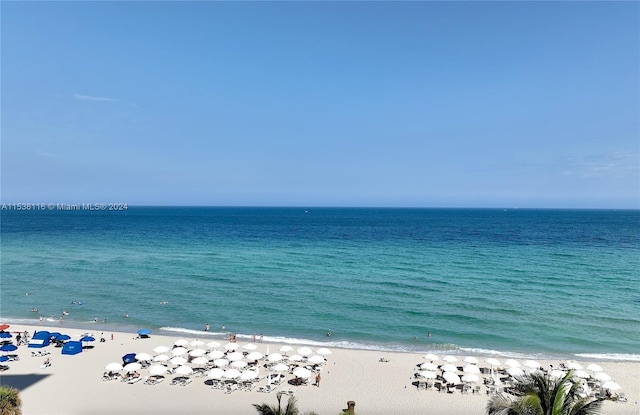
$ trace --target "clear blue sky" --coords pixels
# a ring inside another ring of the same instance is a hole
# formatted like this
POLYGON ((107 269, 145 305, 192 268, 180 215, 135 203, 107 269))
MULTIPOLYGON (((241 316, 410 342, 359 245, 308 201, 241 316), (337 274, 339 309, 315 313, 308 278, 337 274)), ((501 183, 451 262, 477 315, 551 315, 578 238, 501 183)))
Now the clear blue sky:
POLYGON ((1 2, 2 36, 2 202, 128 203, 134 205, 205 205, 640 208, 640 4, 636 2, 1 2))

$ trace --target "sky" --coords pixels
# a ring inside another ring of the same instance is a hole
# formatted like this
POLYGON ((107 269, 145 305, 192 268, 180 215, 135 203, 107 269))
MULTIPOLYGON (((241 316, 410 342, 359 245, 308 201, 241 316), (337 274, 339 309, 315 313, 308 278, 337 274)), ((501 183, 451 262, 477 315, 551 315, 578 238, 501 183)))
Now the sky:
POLYGON ((1 2, 1 202, 5 203, 125 203, 132 205, 448 207, 593 208, 640 209, 640 4, 636 2, 187 2, 1 2))

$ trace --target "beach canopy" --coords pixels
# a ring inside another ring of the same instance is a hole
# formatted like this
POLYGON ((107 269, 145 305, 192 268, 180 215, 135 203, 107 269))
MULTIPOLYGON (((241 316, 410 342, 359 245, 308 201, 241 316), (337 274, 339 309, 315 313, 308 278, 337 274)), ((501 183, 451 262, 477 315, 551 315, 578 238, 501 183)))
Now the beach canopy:
POLYGON ((78 341, 67 341, 69 342, 65 343, 62 349, 62 354, 67 355, 75 355, 82 352, 82 343, 78 341))
POLYGON ((32 339, 50 339, 51 335, 50 332, 43 330, 44 331, 39 331, 35 333, 32 337, 32 339))

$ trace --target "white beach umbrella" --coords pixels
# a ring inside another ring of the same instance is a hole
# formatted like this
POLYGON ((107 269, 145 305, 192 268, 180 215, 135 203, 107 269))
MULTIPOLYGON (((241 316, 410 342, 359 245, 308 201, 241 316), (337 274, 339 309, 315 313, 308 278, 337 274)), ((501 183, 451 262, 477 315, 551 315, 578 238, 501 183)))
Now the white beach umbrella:
POLYGON ((154 362, 165 362, 169 360, 171 358, 167 355, 165 354, 162 354, 155 356, 153 359, 154 362))
POLYGON ((174 356, 180 356, 185 354, 189 352, 188 351, 186 348, 182 347, 177 347, 171 350, 171 354, 174 356))
POLYGON ((135 359, 138 361, 151 361, 153 358, 154 357, 147 353, 142 352, 144 353, 138 353, 135 355, 135 359))
POLYGON ((597 372, 593 377, 598 380, 601 381, 606 381, 604 382, 611 380, 611 377, 607 374, 603 372, 597 372))
POLYGON ((458 359, 454 356, 451 355, 447 355, 443 357, 442 360, 448 363, 453 363, 458 361, 458 359))
POLYGON ((467 373, 462 376, 461 381, 467 383, 474 383, 479 381, 479 376, 476 374, 467 373))
POLYGON ((115 363, 110 363, 105 366, 105 370, 111 372, 115 372, 120 371, 124 368, 123 367, 121 364, 117 363, 113 362, 115 363))
POLYGON ((130 363, 124 366, 123 369, 125 371, 130 373, 141 369, 142 367, 143 366, 139 363, 135 362, 134 363, 130 363))
POLYGON ((175 356, 169 360, 171 364, 178 366, 184 365, 187 361, 187 359, 181 356, 175 356))
POLYGON ((517 360, 513 359, 508 359, 505 361, 505 365, 512 368, 518 368, 522 365, 517 360))
POLYGON ((332 354, 331 350, 328 349, 323 347, 316 350, 316 353, 319 355, 324 356, 332 354))
POLYGON ((423 356, 423 358, 426 360, 432 361, 439 360, 439 358, 436 354, 430 353, 428 353, 423 356))
POLYGON ((621 386, 615 382, 613 381, 608 381, 602 384, 602 388, 605 389, 612 391, 618 390, 621 389, 621 386))
POLYGON ((194 357, 198 357, 202 356, 206 354, 206 350, 202 349, 194 349, 188 352, 189 356, 194 357))
POLYGON ((206 355, 208 355, 210 359, 218 359, 223 357, 224 356, 224 352, 217 350, 212 350, 206 355))
POLYGON ((486 361, 485 362, 492 367, 495 366, 500 366, 501 364, 499 360, 495 358, 488 358, 484 360, 486 361))
POLYGON ((188 376, 192 374, 193 373, 193 369, 189 366, 184 365, 177 367, 174 372, 179 375, 184 376, 188 376))
POLYGON ((476 357, 472 356, 468 356, 464 358, 464 362, 466 362, 472 364, 478 364, 479 362, 479 361, 476 357))
POLYGON ((507 369, 507 373, 512 376, 515 377, 523 376, 524 375, 524 371, 517 367, 510 367, 507 369))
POLYGON ((286 353, 293 350, 293 348, 292 347, 288 345, 285 345, 279 348, 280 353, 281 352, 286 353))
POLYGON ((428 370, 425 370, 418 372, 419 376, 420 376, 427 379, 434 379, 438 376, 437 375, 434 371, 428 370))
POLYGON ((242 346, 243 349, 248 350, 256 350, 258 346, 253 343, 247 343, 242 346))
POLYGON ((149 367, 149 374, 155 376, 162 375, 167 371, 167 367, 163 365, 159 364, 154 364, 149 367))
POLYGON ((586 369, 595 372, 601 372, 603 369, 598 365, 594 363, 590 364, 589 364, 586 369))
POLYGON ((524 372, 527 374, 543 374, 545 373, 538 368, 526 368, 524 372))
POLYGON ((241 373, 240 378, 242 380, 252 380, 258 377, 258 373, 255 371, 251 370, 247 370, 247 371, 241 373))
POLYGON ((270 362, 277 362, 283 360, 283 356, 281 354, 277 353, 273 353, 268 355, 267 360, 270 362))
POLYGON ((216 341, 212 341, 208 343, 205 345, 209 348, 216 348, 221 346, 222 345, 218 342, 216 341))
POLYGON ((200 340, 195 340, 190 342, 190 345, 194 347, 198 347, 204 345, 204 342, 200 340))
POLYGON ((158 346, 153 349, 153 352, 159 354, 163 354, 171 350, 169 347, 161 345, 162 346, 158 346))
POLYGON ((208 363, 209 359, 203 356, 199 356, 201 357, 197 357, 192 360, 192 364, 199 365, 204 365, 208 363))
POLYGON ((450 372, 446 372, 442 375, 443 377, 447 383, 457 384, 461 383, 460 378, 457 374, 450 372))
POLYGON ((240 369, 244 368, 248 366, 248 363, 244 361, 240 360, 236 360, 238 361, 232 361, 230 364, 230 366, 236 368, 236 369, 240 369))
POLYGON ((302 359, 304 358, 300 355, 298 354, 294 354, 290 356, 289 355, 288 360, 291 361, 296 362, 304 360, 302 359))
POLYGON ((558 369, 554 369, 556 370, 552 370, 549 374, 550 377, 554 378, 559 379, 563 378, 566 374, 567 373, 563 371, 558 369))
POLYGON ((236 379, 240 377, 241 373, 237 369, 231 368, 232 369, 225 370, 223 377, 226 379, 236 379))
POLYGON ((231 342, 226 344, 223 347, 225 350, 230 351, 236 350, 239 346, 237 343, 231 342))
POLYGON ((455 365, 451 364, 443 364, 440 369, 444 372, 455 373, 459 370, 457 368, 455 365))
POLYGON ((312 354, 313 352, 311 348, 304 346, 297 349, 297 353, 303 356, 308 356, 312 354))
POLYGON ((582 370, 583 368, 580 364, 574 361, 568 361, 566 365, 567 368, 573 370, 582 370))
POLYGON ((298 367, 293 371, 293 375, 297 377, 305 379, 310 377, 312 376, 312 372, 310 370, 303 367, 298 367))
POLYGON ((251 360, 258 360, 263 358, 264 356, 262 353, 255 351, 247 354, 246 359, 251 360))
POLYGON ((226 357, 229 361, 235 361, 243 359, 244 355, 242 353, 238 352, 231 352, 233 353, 228 353, 226 357))
POLYGON ((433 363, 429 362, 427 362, 422 364, 418 367, 423 370, 435 371, 437 370, 437 366, 433 363))
POLYGON ((270 368, 272 371, 279 372, 284 372, 289 370, 289 366, 283 363, 279 363, 270 368))
POLYGON ((316 354, 316 355, 311 356, 306 360, 309 362, 315 364, 321 364, 325 362, 325 361, 324 357, 321 356, 316 354))
POLYGON ((531 368, 538 369, 542 366, 541 365, 538 361, 532 360, 527 360, 522 364, 525 366, 531 368))
POLYGON ((174 342, 174 345, 179 347, 183 347, 188 345, 188 341, 184 339, 179 339, 174 342))
POLYGON ((207 377, 213 379, 222 379, 224 375, 224 370, 220 368, 213 368, 207 373, 207 377))
POLYGON ((229 360, 220 358, 222 359, 215 359, 213 363, 218 367, 224 367, 228 366, 229 362, 229 360))
POLYGON ((480 368, 476 365, 470 364, 463 367, 463 372, 467 373, 468 374, 476 374, 480 373, 480 368))
POLYGON ((590 374, 587 372, 583 370, 577 370, 573 372, 574 376, 584 379, 586 379, 590 377, 590 374))

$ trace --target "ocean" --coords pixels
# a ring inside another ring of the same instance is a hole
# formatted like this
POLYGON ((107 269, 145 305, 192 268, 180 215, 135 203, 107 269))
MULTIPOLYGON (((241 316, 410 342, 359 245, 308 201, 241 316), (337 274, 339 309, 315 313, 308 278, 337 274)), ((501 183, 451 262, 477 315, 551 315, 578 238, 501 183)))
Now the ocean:
POLYGON ((190 207, 128 207, 117 210, 76 206, 16 210, 10 206, 1 211, 1 263, 0 318, 2 323, 43 323, 58 327, 95 327, 95 331, 152 329, 156 333, 181 335, 187 338, 218 339, 236 332, 239 340, 263 335, 265 341, 364 349, 463 354, 479 353, 518 357, 610 359, 640 361, 640 210, 433 209, 190 207))

